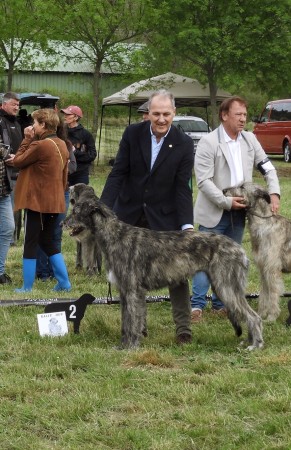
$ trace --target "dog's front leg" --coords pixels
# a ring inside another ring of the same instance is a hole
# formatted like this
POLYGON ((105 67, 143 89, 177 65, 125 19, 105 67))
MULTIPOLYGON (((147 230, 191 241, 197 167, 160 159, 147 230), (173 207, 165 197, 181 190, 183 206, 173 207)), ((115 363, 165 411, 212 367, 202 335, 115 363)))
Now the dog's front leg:
POLYGON ((135 348, 139 346, 141 335, 142 337, 142 332, 145 325, 144 314, 145 309, 143 305, 141 305, 145 303, 145 297, 143 294, 143 298, 140 298, 137 292, 124 294, 120 293, 121 305, 121 344, 122 348, 135 348))

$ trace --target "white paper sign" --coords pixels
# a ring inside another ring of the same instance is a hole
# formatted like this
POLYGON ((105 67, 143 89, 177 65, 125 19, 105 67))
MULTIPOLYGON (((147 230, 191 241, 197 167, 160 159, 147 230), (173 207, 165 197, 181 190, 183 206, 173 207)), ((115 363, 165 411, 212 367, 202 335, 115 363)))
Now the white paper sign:
POLYGON ((66 319, 66 315, 64 311, 59 312, 47 313, 37 314, 39 332, 41 336, 62 336, 68 333, 68 327, 66 319))

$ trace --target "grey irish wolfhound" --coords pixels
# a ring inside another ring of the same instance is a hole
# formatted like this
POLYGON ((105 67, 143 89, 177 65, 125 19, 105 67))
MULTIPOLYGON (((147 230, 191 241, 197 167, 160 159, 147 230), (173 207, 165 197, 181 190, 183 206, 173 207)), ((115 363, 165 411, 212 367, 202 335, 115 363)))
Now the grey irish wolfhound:
POLYGON ((280 313, 279 300, 281 295, 284 291, 284 285, 282 277, 282 272, 287 273, 291 271, 291 221, 280 215, 273 215, 270 206, 271 201, 269 193, 261 186, 256 185, 252 183, 245 183, 242 187, 227 189, 224 193, 228 196, 240 196, 244 197, 246 206, 247 216, 254 260, 260 272, 260 291, 259 296, 258 311, 261 317, 268 321, 272 321, 276 320, 280 313))
MULTIPOLYGON (((80 240, 76 239, 77 243, 76 264, 76 268, 84 268, 87 274, 87 275, 91 276, 97 273, 101 273, 102 263, 102 253, 98 244, 93 234, 88 233, 85 238, 82 239, 82 243, 80 240)), ((83 201, 95 198, 95 193, 93 187, 86 185, 82 183, 79 183, 70 187, 70 204, 73 206, 78 201, 82 202, 83 201)))
POLYGON ((211 281, 212 288, 222 300, 228 311, 228 316, 238 336, 242 333, 240 322, 246 320, 248 331, 248 350, 263 347, 262 328, 262 321, 258 314, 250 307, 245 298, 245 289, 247 278, 248 260, 244 251, 241 246, 224 236, 208 233, 203 233, 192 231, 156 231, 131 226, 119 220, 113 212, 96 197, 94 201, 76 202, 70 215, 66 218, 64 225, 71 230, 70 235, 80 240, 86 237, 88 233, 95 236, 103 253, 110 282, 115 282, 120 293, 121 309, 122 336, 121 341, 122 347, 128 348, 137 347, 145 327, 146 315, 146 291, 178 284, 190 278, 199 270, 206 271, 211 281))

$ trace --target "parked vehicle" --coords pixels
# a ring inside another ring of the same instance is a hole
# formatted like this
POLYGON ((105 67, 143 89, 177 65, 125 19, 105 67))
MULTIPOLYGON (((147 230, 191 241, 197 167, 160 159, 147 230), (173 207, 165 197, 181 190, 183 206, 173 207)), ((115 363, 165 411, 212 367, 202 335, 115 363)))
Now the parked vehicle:
MULTIPOLYGON (((19 93, 20 103, 19 101, 20 107, 20 109, 25 108, 26 108, 31 112, 36 109, 45 108, 55 108, 56 104, 59 99, 59 97, 50 95, 51 94, 43 93, 29 93, 23 92, 25 93, 19 93)), ((1 93, 0 96, 0 102, 2 102, 3 93, 1 93)))
POLYGON ((208 124, 201 118, 194 116, 188 116, 176 115, 173 120, 173 125, 180 129, 192 138, 194 146, 194 154, 195 154, 198 143, 202 136, 208 134, 211 130, 208 124))
MULTIPOLYGON (((44 93, 45 94, 39 93, 23 93, 18 93, 20 101, 19 102, 20 109, 17 117, 21 127, 23 133, 25 127, 26 127, 32 123, 31 113, 36 109, 49 108, 56 109, 56 105, 59 97, 44 93)), ((2 102, 3 93, 0 93, 0 106, 2 102)))
POLYGON ((256 124, 253 131, 266 153, 272 155, 283 155, 285 162, 291 162, 291 99, 283 99, 281 100, 276 100, 268 102, 260 116, 257 118, 253 118, 253 120, 256 124))

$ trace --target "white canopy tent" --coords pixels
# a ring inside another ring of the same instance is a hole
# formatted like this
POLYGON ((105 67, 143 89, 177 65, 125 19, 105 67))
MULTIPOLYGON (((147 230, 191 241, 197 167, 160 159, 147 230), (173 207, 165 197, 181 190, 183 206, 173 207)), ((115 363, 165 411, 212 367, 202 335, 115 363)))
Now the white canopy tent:
MULTIPOLYGON (((105 106, 121 105, 129 107, 129 124, 130 122, 132 107, 137 108, 147 101, 152 93, 159 89, 167 89, 172 93, 175 99, 176 107, 190 106, 205 107, 207 112, 207 108, 210 104, 210 93, 209 86, 203 86, 195 79, 169 72, 161 75, 136 82, 116 93, 103 99, 102 103, 102 107, 99 140, 98 161, 99 157, 104 110, 105 106)), ((219 103, 231 96, 231 94, 218 88, 216 96, 216 102, 219 103)))
MULTIPOLYGON (((115 105, 126 105, 138 107, 147 100, 152 93, 158 89, 167 89, 174 95, 177 107, 188 106, 206 106, 210 104, 210 93, 208 85, 204 87, 195 79, 193 79, 169 72, 164 74, 134 83, 114 94, 103 99, 102 106, 115 105)), ((231 96, 231 94, 218 88, 216 99, 218 103, 231 96)))

